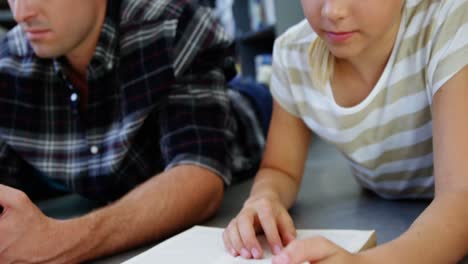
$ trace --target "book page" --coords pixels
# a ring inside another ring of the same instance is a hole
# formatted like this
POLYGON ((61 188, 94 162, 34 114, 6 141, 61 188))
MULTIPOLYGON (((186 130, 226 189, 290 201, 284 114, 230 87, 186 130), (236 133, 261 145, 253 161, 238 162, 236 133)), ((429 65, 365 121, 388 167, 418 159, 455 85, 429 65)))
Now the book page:
MULTIPOLYGON (((248 260, 238 257, 231 256, 225 249, 222 237, 223 228, 219 228, 196 226, 157 245, 151 249, 125 262, 125 264, 169 263, 178 264, 186 263, 207 264, 250 264, 271 263, 272 254, 266 240, 263 236, 259 238, 264 250, 264 258, 259 260, 252 259, 248 260)), ((319 235, 323 236, 347 250, 354 253, 360 251, 368 241, 375 238, 374 231, 340 230, 298 230, 298 239, 308 238, 319 235)))

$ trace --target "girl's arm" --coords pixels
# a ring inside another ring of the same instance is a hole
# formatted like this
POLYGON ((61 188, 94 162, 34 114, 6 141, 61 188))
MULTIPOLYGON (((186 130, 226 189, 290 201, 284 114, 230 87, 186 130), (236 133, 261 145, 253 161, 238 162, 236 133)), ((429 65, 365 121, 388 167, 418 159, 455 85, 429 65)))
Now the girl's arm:
POLYGON ((319 237, 300 241, 296 240, 289 244, 285 250, 273 259, 273 264, 298 264, 307 261, 319 264, 340 264, 345 263, 352 264, 383 263, 439 264, 456 263, 468 254, 468 109, 468 67, 466 67, 445 84, 434 96, 433 107, 433 134, 434 156, 435 196, 434 200, 405 233, 395 240, 381 246, 353 255, 329 241, 319 237))
POLYGON ((296 198, 301 180, 304 172, 305 163, 310 145, 311 141, 311 133, 310 129, 306 127, 302 120, 286 112, 275 100, 273 108, 273 113, 264 154, 260 168, 251 191, 250 198, 261 197, 272 197, 277 199, 286 208, 291 207, 296 198))
POLYGON ((285 244, 292 240, 295 235, 295 228, 287 210, 295 201, 304 170, 305 162, 311 140, 311 132, 300 119, 288 113, 275 100, 265 152, 260 169, 256 176, 250 195, 239 214, 231 221, 223 235, 225 246, 232 255, 240 255, 246 258, 262 258, 263 251, 256 237, 256 233, 264 231, 271 248, 274 253, 279 253, 285 244))
POLYGON ((382 263, 455 263, 468 254, 468 102, 468 65, 444 85, 436 94, 433 101, 433 136, 434 158, 435 192, 435 198, 428 208, 420 215, 407 232, 394 241, 364 253, 365 258, 382 263))

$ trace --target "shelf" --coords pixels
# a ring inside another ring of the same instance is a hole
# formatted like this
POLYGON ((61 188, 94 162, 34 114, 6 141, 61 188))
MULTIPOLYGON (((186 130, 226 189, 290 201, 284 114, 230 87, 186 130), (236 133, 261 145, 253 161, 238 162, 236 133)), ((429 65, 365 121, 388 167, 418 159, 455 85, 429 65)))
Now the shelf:
POLYGON ((275 31, 275 27, 274 25, 270 25, 258 31, 245 33, 239 37, 239 40, 243 42, 250 42, 250 43, 267 40, 268 41, 274 40, 274 39, 276 35, 275 31))
POLYGON ((304 19, 302 8, 300 1, 294 1, 274 0, 276 22, 272 25, 264 27, 257 31, 251 29, 250 6, 250 2, 260 0, 234 0, 232 9, 235 21, 236 29, 236 49, 243 76, 248 77, 255 78, 256 74, 255 67, 255 57, 260 54, 271 54, 273 49, 274 42, 277 36, 281 35, 286 29, 304 19))
POLYGON ((14 21, 13 17, 10 11, 8 10, 0 10, 0 22, 10 22, 14 21))
POLYGON ((11 14, 10 10, 6 9, 0 9, 0 27, 4 28, 4 29, 8 30, 15 26, 16 24, 12 14, 11 14))

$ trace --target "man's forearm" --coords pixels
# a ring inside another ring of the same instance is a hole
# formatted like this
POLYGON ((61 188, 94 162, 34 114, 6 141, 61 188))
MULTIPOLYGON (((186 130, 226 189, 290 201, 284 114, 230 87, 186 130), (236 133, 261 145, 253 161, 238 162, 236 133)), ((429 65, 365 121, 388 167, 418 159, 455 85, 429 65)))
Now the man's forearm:
POLYGON ((366 263, 439 263, 443 264, 452 263, 456 263, 468 253, 468 226, 465 221, 468 217, 468 208, 465 201, 468 199, 468 194, 458 194, 454 193, 435 199, 431 204, 412 225, 409 230, 397 239, 384 245, 378 247, 367 251, 361 254, 366 263))
POLYGON ((79 218, 69 220, 64 224, 69 226, 70 235, 80 236, 84 234, 91 234, 81 239, 75 240, 79 242, 74 249, 73 256, 69 255, 73 262, 86 260, 115 253, 136 246, 145 242, 163 239, 194 224, 202 222, 215 213, 221 203, 223 194, 223 182, 219 177, 205 169, 195 166, 184 166, 176 167, 153 178, 141 185, 113 204, 79 218))

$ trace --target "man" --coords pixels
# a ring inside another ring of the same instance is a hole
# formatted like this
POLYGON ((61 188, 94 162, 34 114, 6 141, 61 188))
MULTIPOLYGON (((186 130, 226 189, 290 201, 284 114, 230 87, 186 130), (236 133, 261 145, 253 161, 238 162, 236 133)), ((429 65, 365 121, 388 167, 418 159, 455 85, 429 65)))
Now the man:
POLYGON ((234 90, 226 91, 228 49, 229 44, 223 32, 205 9, 195 7, 186 0, 47 0, 8 0, 18 27, 10 30, 0 44, 0 182, 0 205, 5 209, 0 217, 0 263, 73 263, 111 254, 153 240, 161 239, 210 217, 220 205, 224 186, 240 175, 251 175, 258 165, 264 137, 251 102, 234 90), (78 218, 67 220, 58 220, 47 217, 31 202, 29 195, 41 195, 52 190, 73 192, 108 204, 100 209, 78 218))

